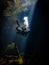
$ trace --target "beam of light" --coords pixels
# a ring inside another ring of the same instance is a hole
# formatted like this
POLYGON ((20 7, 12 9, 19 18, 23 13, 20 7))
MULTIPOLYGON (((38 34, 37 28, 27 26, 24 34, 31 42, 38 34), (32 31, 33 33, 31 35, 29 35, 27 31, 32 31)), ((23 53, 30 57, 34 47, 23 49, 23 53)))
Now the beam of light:
MULTIPOLYGON (((29 16, 24 16, 23 21, 24 19, 24 23, 26 26, 26 28, 30 27, 29 28, 31 27, 31 22, 35 8, 37 1, 38 0, 35 0, 33 3, 33 4, 30 9, 31 9, 28 15, 29 16)), ((24 53, 25 51, 25 49, 26 47, 29 34, 28 35, 24 37, 25 36, 21 36, 21 38, 19 35, 19 37, 20 43, 19 41, 20 45, 19 49, 20 53, 24 53)))
POLYGON ((36 4, 38 0, 34 0, 36 1, 33 0, 33 5, 32 5, 30 13, 29 11, 28 21, 29 19, 29 24, 30 26, 29 27, 31 28, 31 22, 33 18, 34 11, 36 6, 36 4))

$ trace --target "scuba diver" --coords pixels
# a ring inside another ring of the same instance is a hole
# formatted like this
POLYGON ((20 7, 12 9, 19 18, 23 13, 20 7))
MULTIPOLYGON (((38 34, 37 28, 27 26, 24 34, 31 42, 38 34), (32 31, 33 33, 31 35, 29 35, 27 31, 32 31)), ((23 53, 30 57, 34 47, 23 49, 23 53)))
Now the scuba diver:
POLYGON ((20 24, 18 20, 16 20, 17 26, 16 28, 17 32, 24 32, 25 33, 30 31, 31 30, 27 29, 25 24, 23 23, 20 24))

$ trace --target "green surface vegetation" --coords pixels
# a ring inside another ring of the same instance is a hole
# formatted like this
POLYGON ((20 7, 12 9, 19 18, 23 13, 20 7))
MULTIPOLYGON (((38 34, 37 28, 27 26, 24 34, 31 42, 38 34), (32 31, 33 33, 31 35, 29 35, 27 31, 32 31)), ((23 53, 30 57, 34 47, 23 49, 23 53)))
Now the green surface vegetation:
POLYGON ((10 16, 10 12, 8 10, 4 10, 4 15, 6 16, 10 16))
POLYGON ((13 63, 13 62, 18 64, 21 65, 23 64, 24 60, 22 57, 18 57, 17 59, 17 56, 6 56, 6 60, 5 58, 1 58, 0 61, 0 65, 4 64, 8 64, 8 65, 13 63))
POLYGON ((19 0, 14 0, 14 2, 10 1, 7 0, 7 5, 8 5, 6 9, 4 11, 4 15, 7 16, 17 15, 20 11, 21 13, 22 4, 22 0, 17 1, 19 0))

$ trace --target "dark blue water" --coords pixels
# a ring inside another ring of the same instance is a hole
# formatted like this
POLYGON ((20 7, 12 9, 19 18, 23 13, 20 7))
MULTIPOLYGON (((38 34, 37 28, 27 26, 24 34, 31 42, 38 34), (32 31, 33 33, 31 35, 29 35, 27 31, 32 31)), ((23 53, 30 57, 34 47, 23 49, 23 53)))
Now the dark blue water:
MULTIPOLYGON (((16 15, 15 17, 11 16, 9 16, 8 18, 7 16, 6 24, 5 22, 4 27, 2 31, 3 35, 3 41, 5 50, 8 45, 9 44, 13 42, 15 43, 18 48, 20 53, 24 53, 25 49, 28 39, 30 33, 29 33, 26 35, 25 36, 21 34, 16 33, 16 15)), ((27 16, 28 17, 30 18, 28 19, 29 21, 30 26, 29 24, 30 28, 31 26, 31 20, 33 15, 35 4, 33 8, 32 6, 32 9, 29 11, 25 13, 23 12, 18 14, 20 21, 21 22, 23 22, 23 17, 27 16)))

